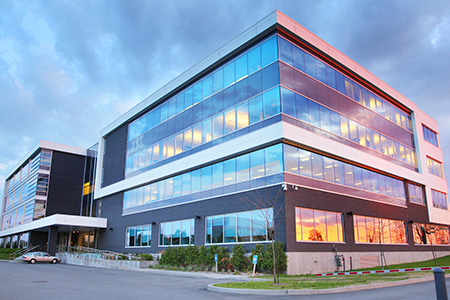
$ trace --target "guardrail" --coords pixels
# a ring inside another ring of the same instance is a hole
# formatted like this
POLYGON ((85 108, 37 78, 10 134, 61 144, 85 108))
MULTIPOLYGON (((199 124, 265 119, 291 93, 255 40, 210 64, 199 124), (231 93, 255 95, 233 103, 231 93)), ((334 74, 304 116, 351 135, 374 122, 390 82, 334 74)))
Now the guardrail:
POLYGON ((107 250, 103 250, 86 247, 80 246, 59 246, 57 251, 59 252, 78 253, 90 253, 99 254, 101 255, 103 259, 118 260, 141 260, 141 258, 137 256, 129 254, 121 253, 107 250))
POLYGON ((434 271, 435 269, 450 270, 450 266, 445 266, 447 267, 432 267, 412 268, 398 269, 382 270, 360 271, 341 272, 316 274, 314 275, 318 277, 323 276, 329 276, 350 275, 361 275, 370 274, 391 273, 404 272, 425 271, 434 271))
POLYGON ((12 253, 11 252, 11 257, 18 257, 26 253, 31 252, 37 248, 41 246, 37 245, 35 246, 31 246, 26 248, 20 249, 12 253))

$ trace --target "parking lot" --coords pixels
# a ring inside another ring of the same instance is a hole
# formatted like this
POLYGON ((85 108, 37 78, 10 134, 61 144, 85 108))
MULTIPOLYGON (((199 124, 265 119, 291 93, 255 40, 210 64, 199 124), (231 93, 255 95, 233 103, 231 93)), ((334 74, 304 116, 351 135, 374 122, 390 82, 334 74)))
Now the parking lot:
MULTIPOLYGON (((60 299, 106 299, 110 300, 119 299, 213 299, 273 299, 273 296, 243 295, 235 295, 210 292, 206 288, 208 284, 218 282, 230 281, 230 279, 207 278, 194 278, 186 275, 162 274, 150 271, 128 271, 92 268, 61 264, 38 263, 34 265, 23 263, 0 262, 0 299, 4 300, 29 299, 37 300, 60 299)), ((275 298, 304 299, 349 299, 435 299, 434 281, 418 284, 349 293, 342 293, 330 295, 282 296, 275 298)))

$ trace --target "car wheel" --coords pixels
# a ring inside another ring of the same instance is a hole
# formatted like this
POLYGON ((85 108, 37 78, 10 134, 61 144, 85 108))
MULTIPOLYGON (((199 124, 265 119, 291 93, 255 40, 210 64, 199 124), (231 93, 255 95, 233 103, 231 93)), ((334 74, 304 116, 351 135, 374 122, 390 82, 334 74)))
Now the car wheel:
POLYGON ((31 259, 29 263, 34 264, 36 263, 36 260, 35 259, 31 259))
POLYGON ((53 259, 51 262, 51 263, 55 264, 59 261, 57 259, 53 259))

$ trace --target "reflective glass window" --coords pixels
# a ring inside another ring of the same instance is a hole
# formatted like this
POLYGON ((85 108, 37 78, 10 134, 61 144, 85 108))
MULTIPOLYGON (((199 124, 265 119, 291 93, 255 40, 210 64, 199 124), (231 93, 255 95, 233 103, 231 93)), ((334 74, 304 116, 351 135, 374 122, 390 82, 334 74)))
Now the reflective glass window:
POLYGON ((224 181, 224 171, 223 162, 219 162, 221 163, 217 163, 212 166, 212 188, 219 187, 223 185, 224 181))
POLYGON ((262 66, 265 66, 271 63, 276 60, 278 56, 277 47, 277 39, 274 37, 264 42, 261 46, 261 54, 262 66))
POLYGON ((202 126, 202 142, 204 143, 208 142, 212 140, 212 119, 207 119, 209 120, 203 121, 202 126))
POLYGON ((251 241, 251 212, 242 212, 237 214, 238 232, 238 242, 246 242, 251 241))
POLYGON ((297 207, 295 208, 296 228, 296 238, 297 242, 306 241, 331 242, 343 242, 342 217, 342 213, 337 213, 319 210, 315 210, 297 207))
POLYGON ((283 161, 282 160, 282 146, 283 145, 279 144, 277 145, 271 146, 264 149, 265 159, 266 171, 266 175, 270 175, 282 172, 283 161))
POLYGON ((200 169, 202 170, 201 175, 202 190, 206 190, 211 189, 212 173, 211 175, 212 170, 212 166, 207 166, 200 169))
POLYGON ((224 132, 224 121, 223 114, 220 114, 213 118, 213 139, 219 138, 219 137, 223 136, 224 132))
POLYGON ((199 169, 191 172, 191 191, 192 193, 200 191, 201 187, 201 169, 199 169))
POLYGON ((236 112, 234 108, 229 110, 224 113, 224 134, 227 134, 235 131, 236 129, 236 112))
POLYGON ((195 147, 201 144, 202 144, 202 125, 201 123, 193 127, 192 132, 193 133, 192 140, 192 147, 195 147))
POLYGON ((249 154, 245 154, 240 156, 236 158, 237 180, 237 182, 244 181, 248 180, 250 177, 250 158, 249 154))
POLYGON ((236 218, 236 214, 232 214, 228 215, 224 215, 224 242, 227 243, 235 243, 237 239, 237 232, 236 228, 237 224, 236 218))
POLYGON ((250 153, 250 175, 252 179, 253 179, 265 176, 264 175, 265 168, 264 167, 264 150, 259 150, 250 153))
POLYGON ((249 124, 249 119, 248 102, 246 102, 242 104, 237 106, 236 109, 236 114, 237 122, 236 127, 237 125, 237 130, 248 126, 249 124))
POLYGON ((230 159, 228 160, 223 162, 224 168, 224 185, 231 184, 236 182, 236 159, 230 159))
POLYGON ((257 96, 249 101, 249 117, 250 125, 251 125, 262 120, 263 120, 263 107, 262 96, 257 96))

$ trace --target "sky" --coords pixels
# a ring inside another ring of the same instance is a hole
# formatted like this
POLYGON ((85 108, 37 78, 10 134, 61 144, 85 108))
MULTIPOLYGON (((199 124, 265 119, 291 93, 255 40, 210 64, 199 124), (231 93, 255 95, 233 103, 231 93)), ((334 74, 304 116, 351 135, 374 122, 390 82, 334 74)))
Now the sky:
MULTIPOLYGON (((24 1, 0 0, 0 182, 4 182, 6 176, 27 153, 41 140, 87 148, 97 142, 100 130, 162 86, 277 9, 284 13, 348 56, 415 103, 426 113, 439 122, 439 141, 443 149, 445 172, 450 175, 450 37, 450 0, 423 1, 393 0, 346 0, 328 1, 312 0, 274 1, 256 0, 199 1, 183 0, 160 1, 140 0, 24 1)), ((3 195, 3 184, 0 184, 0 195, 3 195)))

